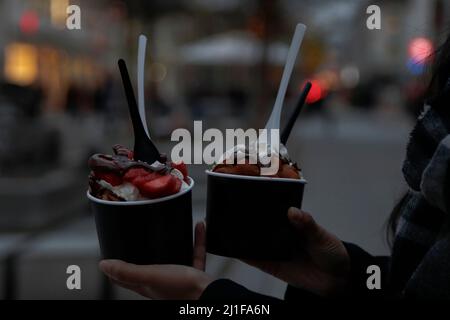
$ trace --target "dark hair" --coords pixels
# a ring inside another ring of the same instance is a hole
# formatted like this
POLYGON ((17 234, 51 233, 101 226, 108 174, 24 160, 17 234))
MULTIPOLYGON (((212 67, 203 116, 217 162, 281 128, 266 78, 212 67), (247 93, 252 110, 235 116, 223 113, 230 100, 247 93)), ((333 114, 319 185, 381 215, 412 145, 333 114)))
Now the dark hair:
POLYGON ((394 207, 387 221, 386 236, 388 244, 391 248, 393 244, 396 231, 399 219, 402 211, 401 210, 407 199, 407 193, 404 193, 400 199, 394 207))
MULTIPOLYGON (((446 39, 438 49, 437 49, 429 60, 431 62, 430 75, 430 80, 424 97, 427 105, 437 110, 441 111, 446 107, 444 101, 448 101, 449 90, 443 90, 450 85, 449 79, 450 75, 450 32, 446 39)), ((394 207, 387 222, 387 238, 388 244, 392 247, 393 242, 398 223, 400 217, 401 209, 405 203, 407 196, 406 192, 394 207)))
POLYGON ((434 108, 441 109, 446 107, 443 102, 447 101, 448 90, 443 90, 450 85, 449 81, 450 73, 450 33, 446 39, 443 43, 435 52, 429 61, 432 61, 431 72, 431 76, 430 80, 425 96, 426 101, 430 106, 434 108))

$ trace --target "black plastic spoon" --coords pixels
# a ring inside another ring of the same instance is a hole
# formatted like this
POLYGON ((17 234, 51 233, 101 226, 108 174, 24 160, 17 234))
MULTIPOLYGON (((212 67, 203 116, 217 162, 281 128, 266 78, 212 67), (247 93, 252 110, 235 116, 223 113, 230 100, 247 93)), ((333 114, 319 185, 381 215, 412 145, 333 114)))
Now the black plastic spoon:
POLYGON ((312 86, 311 82, 307 82, 304 87, 298 101, 294 111, 293 112, 290 117, 288 122, 284 128, 281 134, 280 140, 282 144, 286 145, 288 139, 295 123, 305 103, 308 94, 312 86))
POLYGON ((134 132, 134 159, 146 162, 150 165, 156 161, 161 161, 161 157, 160 153, 152 141, 147 135, 140 117, 139 111, 134 92, 126 65, 125 61, 123 59, 119 59, 118 64, 122 79, 127 99, 134 132))

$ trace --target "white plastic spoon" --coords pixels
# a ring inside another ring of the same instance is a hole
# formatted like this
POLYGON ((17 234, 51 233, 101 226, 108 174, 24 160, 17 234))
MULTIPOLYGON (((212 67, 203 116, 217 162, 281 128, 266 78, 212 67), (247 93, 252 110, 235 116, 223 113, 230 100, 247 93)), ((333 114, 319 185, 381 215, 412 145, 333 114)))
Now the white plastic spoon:
POLYGON ((307 27, 303 24, 297 24, 293 38, 289 49, 286 63, 284 68, 280 85, 272 112, 269 119, 266 124, 266 128, 268 131, 272 129, 280 129, 280 121, 281 113, 286 92, 288 85, 293 69, 299 49, 303 40, 304 35, 307 27))
POLYGON ((138 56, 137 80, 138 90, 138 103, 139 113, 145 132, 150 139, 146 118, 145 106, 144 91, 145 56, 147 39, 145 35, 139 35, 138 56))

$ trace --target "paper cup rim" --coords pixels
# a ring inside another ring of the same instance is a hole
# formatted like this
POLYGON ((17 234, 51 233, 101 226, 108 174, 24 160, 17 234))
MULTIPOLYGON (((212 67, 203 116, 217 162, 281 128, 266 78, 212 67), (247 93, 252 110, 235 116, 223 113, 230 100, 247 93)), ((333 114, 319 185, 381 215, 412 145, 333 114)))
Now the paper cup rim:
POLYGON ((290 182, 303 184, 307 184, 307 180, 303 178, 299 179, 285 178, 273 177, 257 176, 237 175, 225 173, 222 173, 214 172, 210 170, 205 170, 206 174, 208 175, 227 178, 244 180, 265 181, 269 181, 290 182))
POLYGON ((190 183, 188 188, 175 194, 160 198, 156 199, 141 200, 133 201, 113 201, 105 200, 97 198, 90 194, 89 190, 87 190, 87 197, 92 201, 98 203, 107 205, 124 206, 128 206, 145 205, 157 203, 165 201, 168 201, 178 197, 192 190, 192 189, 194 185, 194 180, 190 177, 188 176, 190 183))

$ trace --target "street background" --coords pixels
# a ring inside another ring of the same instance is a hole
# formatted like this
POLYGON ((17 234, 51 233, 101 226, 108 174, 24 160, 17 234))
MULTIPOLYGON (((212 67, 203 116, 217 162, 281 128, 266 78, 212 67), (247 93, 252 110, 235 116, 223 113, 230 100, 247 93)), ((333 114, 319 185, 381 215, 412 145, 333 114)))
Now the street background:
MULTIPOLYGON (((146 89, 147 118, 152 136, 162 151, 171 154, 170 133, 178 127, 192 129, 194 120, 203 120, 203 128, 262 128, 274 102, 291 37, 298 21, 308 26, 287 94, 282 115, 290 114, 306 79, 314 83, 307 104, 297 122, 287 147, 292 158, 298 162, 307 181, 303 206, 322 225, 345 241, 353 242, 375 255, 389 254, 385 225, 391 210, 406 188, 401 171, 408 135, 422 104, 429 71, 429 56, 438 46, 449 27, 450 3, 442 0, 411 0, 377 1, 381 11, 381 30, 369 30, 366 26, 368 1, 256 0, 242 2, 235 0, 118 1, 0 0, 0 201, 0 298, 19 299, 139 299, 138 295, 111 285, 98 271, 99 251, 94 222, 86 197, 88 168, 86 159, 95 152, 110 153, 117 142, 132 147, 132 129, 117 66, 118 57, 126 59, 133 81, 136 75, 138 34, 147 34, 146 89), (82 269, 82 289, 69 291, 66 287, 66 268, 74 263, 82 269), (76 3, 81 9, 81 30, 66 30, 66 6, 76 3)), ((286 284, 233 259, 208 255, 207 271, 215 276, 229 278, 261 293, 282 297, 286 284)), ((204 218, 206 198, 206 165, 190 165, 188 169, 195 182, 193 197, 194 222, 204 218)))

